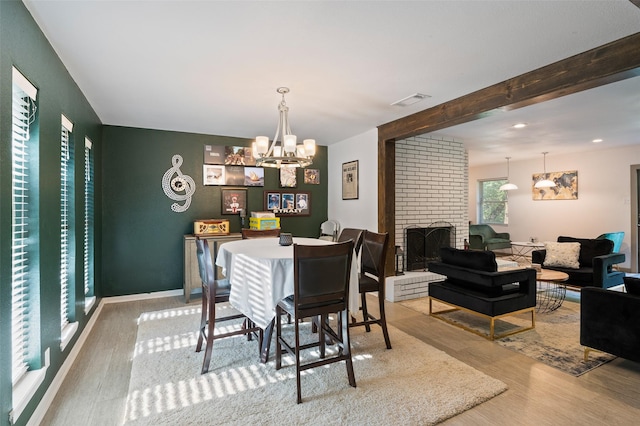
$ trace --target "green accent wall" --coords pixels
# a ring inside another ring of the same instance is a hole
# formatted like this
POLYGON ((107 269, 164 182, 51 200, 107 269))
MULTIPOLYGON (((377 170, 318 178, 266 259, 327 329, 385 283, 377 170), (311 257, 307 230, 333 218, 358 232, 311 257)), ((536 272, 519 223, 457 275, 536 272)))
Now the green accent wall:
MULTIPOLYGON (((84 203, 84 137, 92 140, 95 165, 95 261, 94 276, 96 297, 143 293, 183 288, 182 235, 192 232, 194 219, 229 218, 232 232, 240 232, 240 217, 221 215, 220 186, 202 186, 202 167, 205 144, 249 146, 249 140, 216 136, 108 126, 103 126, 97 115, 21 1, 0 0, 0 426, 9 426, 9 414, 13 406, 11 376, 11 169, 11 124, 12 66, 16 67, 38 90, 38 123, 34 138, 38 144, 33 157, 39 162, 35 175, 39 187, 33 194, 39 216, 32 236, 38 243, 35 250, 33 268, 39 279, 39 288, 32 297, 40 300, 40 309, 33 313, 33 318, 39 318, 38 363, 50 349, 50 364, 43 382, 15 424, 21 426, 27 423, 92 316, 84 313, 83 270, 82 260, 84 203), (72 244, 76 249, 73 292, 76 305, 71 309, 79 326, 73 338, 64 351, 60 350, 60 204, 60 147, 61 113, 75 123, 71 139, 75 153, 75 205, 72 214, 78 220, 72 244), (185 159, 180 171, 196 180, 196 190, 190 207, 185 213, 174 213, 170 207, 173 202, 163 192, 161 182, 163 174, 172 166, 171 159, 177 153, 185 159)), ((327 213, 327 147, 319 147, 313 167, 320 170, 320 185, 305 185, 299 170, 297 190, 311 192, 312 214, 307 217, 282 218, 282 229, 298 236, 317 236, 327 213)), ((262 210, 263 189, 280 190, 277 170, 265 169, 265 188, 248 188, 248 210, 262 210)))
MULTIPOLYGON (((17 421, 17 425, 25 425, 61 366, 90 317, 84 313, 84 297, 82 277, 82 224, 74 231, 72 244, 81 251, 75 258, 75 271, 70 272, 73 279, 71 293, 76 301, 71 310, 80 327, 63 353, 60 348, 60 160, 61 113, 75 123, 71 140, 75 150, 75 205, 73 214, 77 218, 83 218, 84 202, 84 137, 89 137, 93 141, 96 164, 96 224, 100 224, 101 197, 100 154, 102 124, 90 105, 21 1, 2 1, 0 3, 0 416, 0 425, 9 425, 9 413, 13 405, 11 377, 11 226, 12 212, 11 207, 12 165, 11 156, 12 66, 16 67, 38 89, 37 104, 37 124, 32 134, 35 148, 32 157, 39 165, 32 175, 39 187, 32 193, 38 218, 29 236, 38 243, 32 255, 31 267, 40 287, 30 297, 40 301, 40 309, 32 313, 32 318, 41 324, 34 334, 40 336, 33 344, 37 351, 32 365, 36 369, 43 360, 45 351, 50 348, 50 364, 44 382, 17 421)), ((96 260, 100 257, 100 233, 96 232, 96 260)), ((100 260, 96 264, 96 286, 99 282, 100 260)))
MULTIPOLYGON (((109 126, 103 126, 103 247, 101 288, 97 289, 99 296, 111 296, 179 289, 183 288, 183 235, 193 233, 193 222, 200 219, 229 219, 231 232, 240 232, 241 220, 239 215, 221 215, 221 189, 241 186, 203 186, 204 145, 249 146, 252 140, 220 136, 109 126), (171 210, 172 201, 162 190, 162 177, 172 166, 173 155, 179 155, 184 159, 179 172, 194 179, 196 187, 190 206, 186 211, 179 213, 171 210)), ((311 168, 320 170, 320 185, 304 184, 303 169, 297 170, 297 186, 290 191, 307 191, 311 193, 311 216, 281 217, 282 232, 290 232, 295 236, 318 237, 321 223, 327 219, 327 148, 319 146, 311 168)), ((265 187, 247 187, 247 212, 264 210, 264 190, 285 191, 289 189, 279 187, 279 169, 265 168, 265 187)), ((249 227, 247 216, 244 227, 249 227)))

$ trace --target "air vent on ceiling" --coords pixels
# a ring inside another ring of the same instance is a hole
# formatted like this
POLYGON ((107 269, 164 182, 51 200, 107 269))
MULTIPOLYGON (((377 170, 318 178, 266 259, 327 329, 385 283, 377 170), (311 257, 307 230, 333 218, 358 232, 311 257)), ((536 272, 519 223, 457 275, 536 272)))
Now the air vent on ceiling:
POLYGON ((429 95, 418 93, 413 94, 407 97, 392 103, 391 105, 405 107, 414 104, 423 100, 430 97, 429 95))

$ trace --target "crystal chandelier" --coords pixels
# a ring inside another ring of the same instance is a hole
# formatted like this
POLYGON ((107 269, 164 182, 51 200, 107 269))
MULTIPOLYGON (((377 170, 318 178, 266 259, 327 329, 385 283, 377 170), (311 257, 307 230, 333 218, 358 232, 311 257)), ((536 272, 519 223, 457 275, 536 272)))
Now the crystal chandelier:
POLYGON ((282 99, 278 107, 279 113, 279 123, 271 145, 267 136, 258 136, 252 146, 252 150, 257 166, 277 168, 286 167, 306 167, 312 164, 313 157, 315 154, 316 147, 314 139, 305 139, 302 144, 297 144, 297 136, 292 134, 288 118, 288 108, 285 101, 285 94, 289 93, 289 88, 285 87, 279 87, 276 92, 282 95, 282 99), (278 140, 281 135, 282 139, 278 140))

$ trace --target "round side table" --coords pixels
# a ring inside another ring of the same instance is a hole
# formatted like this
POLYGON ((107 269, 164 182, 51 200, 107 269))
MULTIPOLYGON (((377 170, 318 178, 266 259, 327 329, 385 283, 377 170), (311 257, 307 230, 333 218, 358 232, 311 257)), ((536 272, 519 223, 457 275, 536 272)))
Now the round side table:
POLYGON ((561 306, 566 296, 566 282, 569 275, 563 272, 546 269, 541 269, 541 271, 536 273, 537 288, 536 303, 536 311, 541 313, 554 311, 561 306))

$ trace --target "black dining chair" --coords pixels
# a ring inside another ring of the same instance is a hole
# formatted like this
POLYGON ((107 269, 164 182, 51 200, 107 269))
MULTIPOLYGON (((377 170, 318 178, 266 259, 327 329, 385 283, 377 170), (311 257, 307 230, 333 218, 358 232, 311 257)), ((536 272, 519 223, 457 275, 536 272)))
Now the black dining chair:
POLYGON ((262 345, 263 330, 255 325, 251 320, 244 315, 239 313, 220 317, 216 316, 216 304, 229 301, 231 287, 228 279, 220 280, 215 280, 213 264, 207 240, 196 237, 197 256, 200 276, 202 281, 202 309, 196 353, 201 351, 203 342, 205 342, 205 352, 201 374, 208 373, 210 364, 214 340, 244 334, 251 340, 253 336, 257 336, 259 343, 259 352, 262 345), (215 323, 244 318, 241 328, 226 332, 215 334, 215 323))
POLYGON ((271 229, 263 230, 243 228, 241 229, 242 239, 264 238, 273 237, 279 237, 282 230, 278 228, 276 229, 271 229))
POLYGON ((338 242, 342 242, 347 241, 350 239, 354 241, 354 246, 355 254, 359 255, 363 239, 364 231, 363 229, 349 228, 344 228, 341 232, 337 240, 338 242))
POLYGON ((363 316, 363 321, 358 322, 354 319, 350 326, 353 327, 364 325, 367 332, 370 332, 370 324, 377 324, 381 326, 383 333, 387 349, 392 349, 387 327, 384 303, 385 299, 385 268, 389 237, 388 233, 377 233, 366 230, 364 232, 361 254, 361 268, 359 282, 359 291, 361 295, 361 299, 363 316), (375 317, 368 312, 366 297, 368 292, 376 292, 379 304, 379 318, 375 317))
POLYGON ((328 245, 312 246, 294 245, 294 295, 283 300, 275 307, 277 317, 285 313, 291 314, 295 320, 293 324, 295 334, 293 343, 287 342, 282 333, 282 323, 276 320, 276 370, 281 370, 283 349, 295 358, 297 397, 297 403, 302 403, 301 388, 301 371, 345 360, 349 384, 356 388, 355 376, 353 370, 348 322, 348 291, 354 242, 350 241, 328 245), (312 318, 318 330, 317 341, 307 344, 300 344, 300 321, 304 318, 312 318), (319 346, 319 358, 303 363, 301 361, 301 351, 319 346), (325 347, 327 339, 339 347, 335 355, 326 358, 325 347), (330 314, 336 314, 337 318, 335 330, 327 319, 330 314))

